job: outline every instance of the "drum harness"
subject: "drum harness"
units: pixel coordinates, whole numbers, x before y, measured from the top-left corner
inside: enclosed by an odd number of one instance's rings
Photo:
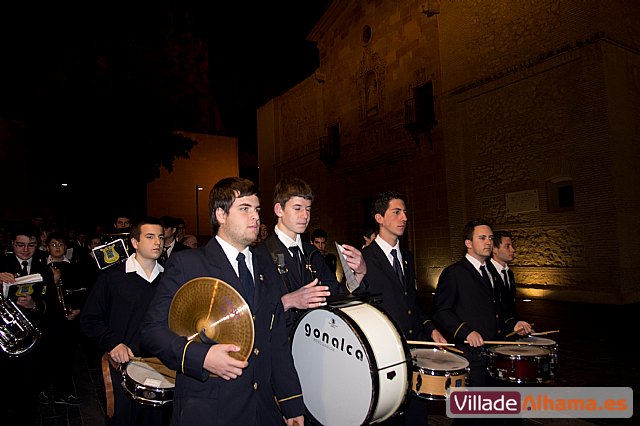
[[[286,265],[284,253],[278,247],[278,238],[267,238],[265,241],[267,248],[277,269],[279,274],[289,293],[293,291],[289,275],[289,271]],[[302,314],[303,311],[296,308],[291,308],[291,318],[287,320],[287,327],[296,323]],[[315,253],[320,251],[316,249],[307,257],[303,250],[302,253],[306,261],[307,265],[310,265],[310,260]],[[309,268],[312,273],[312,277],[315,278],[315,274],[311,268]]]

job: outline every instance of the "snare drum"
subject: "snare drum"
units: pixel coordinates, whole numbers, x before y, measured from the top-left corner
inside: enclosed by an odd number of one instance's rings
[[[358,425],[381,422],[395,414],[404,402],[409,390],[408,365],[408,349],[398,329],[384,312],[366,303],[352,302],[340,307],[324,307],[308,311],[298,321],[292,337],[292,354],[302,387],[306,408],[316,421],[324,425]]]
[[[469,369],[469,363],[465,358],[456,354],[435,348],[428,349],[416,348],[411,350],[411,355],[413,362],[412,384],[411,391],[416,395],[431,400],[447,400],[450,388],[461,388],[466,387],[466,382]]]
[[[522,338],[518,339],[517,342],[522,342],[526,344],[543,347],[549,351],[551,356],[550,367],[550,373],[552,378],[554,377],[557,371],[558,361],[558,344],[553,340],[545,338],[534,336],[528,336],[530,337]]]
[[[551,355],[549,350],[539,346],[511,345],[502,345],[489,348],[489,358],[488,369],[491,376],[497,379],[518,383],[542,383],[550,380],[551,376],[550,367]]]
[[[164,366],[158,358],[144,358],[140,360],[131,360],[122,369],[122,386],[126,393],[135,401],[143,405],[160,406],[169,403],[173,400],[173,396],[175,384],[175,371],[171,370]]]

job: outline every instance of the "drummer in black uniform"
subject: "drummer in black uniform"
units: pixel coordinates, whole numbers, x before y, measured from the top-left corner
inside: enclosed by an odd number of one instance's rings
[[[285,311],[287,326],[290,331],[304,312],[309,309],[324,306],[328,297],[346,294],[346,289],[340,285],[335,275],[327,265],[321,252],[314,245],[302,240],[301,235],[305,232],[311,217],[311,206],[314,199],[314,195],[309,185],[299,178],[284,178],[276,186],[274,192],[274,212],[278,220],[274,232],[267,239],[259,244],[258,250],[267,253],[279,269],[281,280],[282,301]],[[350,267],[354,270],[356,279],[360,282],[366,273],[366,265],[359,250],[352,246],[344,245],[344,255]]]
[[[140,404],[127,396],[120,384],[122,380],[121,368],[134,357],[144,356],[140,341],[140,331],[147,308],[154,295],[164,269],[157,261],[162,253],[164,241],[164,234],[162,224],[159,219],[150,217],[140,221],[131,230],[131,243],[136,251],[127,260],[104,271],[98,278],[88,297],[80,317],[80,328],[85,335],[107,353],[111,365],[110,374],[113,386],[114,412],[108,424],[122,426],[155,425],[168,424],[170,405],[155,407]]]
[[[366,292],[379,295],[379,306],[395,320],[406,340],[428,340],[446,344],[446,340],[418,305],[414,261],[411,253],[400,246],[400,240],[407,226],[407,212],[403,195],[398,192],[385,192],[378,195],[372,202],[371,213],[378,226],[378,232],[374,241],[362,249],[362,255],[367,265],[367,273],[362,285],[353,293],[357,295]],[[413,394],[409,398],[403,413],[384,422],[384,424],[401,425],[427,425],[427,401]]]

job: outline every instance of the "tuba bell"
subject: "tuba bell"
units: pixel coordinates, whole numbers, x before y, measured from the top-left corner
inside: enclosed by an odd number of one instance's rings
[[[17,357],[25,354],[34,348],[41,335],[40,331],[25,315],[11,299],[6,299],[0,295],[0,349],[11,357]]]

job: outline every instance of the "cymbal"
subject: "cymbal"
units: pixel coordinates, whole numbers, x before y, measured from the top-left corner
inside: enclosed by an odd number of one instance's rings
[[[169,326],[172,331],[191,340],[207,343],[217,343],[234,344],[240,347],[240,352],[229,352],[230,356],[243,361],[247,360],[253,348],[254,338],[254,325],[251,311],[245,300],[232,286],[221,280],[209,277],[200,277],[191,280],[181,286],[174,296],[169,311]]]

